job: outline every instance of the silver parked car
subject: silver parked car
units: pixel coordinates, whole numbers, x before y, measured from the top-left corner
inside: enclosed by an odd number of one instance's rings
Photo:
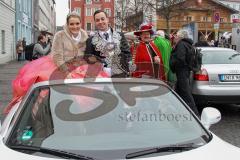
[[[201,51],[202,55],[203,53],[201,71],[194,74],[193,84],[193,88],[192,92],[197,105],[201,107],[205,106],[210,103],[227,103],[231,104],[240,103],[240,53],[234,50],[227,48],[203,47],[202,46]]]

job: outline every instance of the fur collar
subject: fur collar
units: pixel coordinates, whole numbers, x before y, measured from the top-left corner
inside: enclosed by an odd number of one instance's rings
[[[88,35],[86,31],[82,29],[80,29],[81,38],[79,44],[85,43],[88,37]],[[64,25],[64,32],[65,34],[72,43],[75,44],[75,42],[72,38],[72,36],[67,26],[68,25]]]

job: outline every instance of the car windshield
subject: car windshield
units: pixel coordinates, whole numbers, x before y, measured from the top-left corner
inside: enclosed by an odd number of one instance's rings
[[[128,153],[141,149],[178,144],[192,144],[201,145],[205,144],[209,135],[196,120],[175,94],[164,85],[157,84],[131,83],[100,83],[96,84],[87,83],[83,84],[65,85],[60,85],[38,88],[33,91],[26,102],[22,113],[13,129],[14,130],[10,135],[8,142],[8,146],[14,146],[18,145],[43,147],[68,151],[84,155],[106,159],[116,159],[123,158]]]
[[[202,62],[204,64],[240,64],[240,53],[233,50],[203,50],[202,53],[203,53]]]

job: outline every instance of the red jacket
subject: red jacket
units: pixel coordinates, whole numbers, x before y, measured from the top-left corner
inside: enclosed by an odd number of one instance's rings
[[[131,48],[133,56],[134,58],[135,56],[134,63],[136,64],[137,68],[135,72],[133,72],[132,76],[135,77],[142,77],[142,75],[146,75],[157,78],[157,79],[166,80],[164,69],[164,67],[161,53],[158,49],[156,45],[155,45],[152,40],[149,44],[149,48],[150,46],[154,52],[160,59],[160,65],[156,63],[153,62],[153,58],[146,43],[144,42],[140,42],[139,45],[136,46],[135,52],[134,53],[134,48]]]

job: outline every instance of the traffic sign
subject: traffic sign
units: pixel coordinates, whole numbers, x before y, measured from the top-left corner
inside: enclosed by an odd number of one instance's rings
[[[220,21],[220,13],[219,12],[215,12],[214,15],[214,19],[215,23],[219,23]]]
[[[240,23],[240,19],[232,19],[233,23]]]

